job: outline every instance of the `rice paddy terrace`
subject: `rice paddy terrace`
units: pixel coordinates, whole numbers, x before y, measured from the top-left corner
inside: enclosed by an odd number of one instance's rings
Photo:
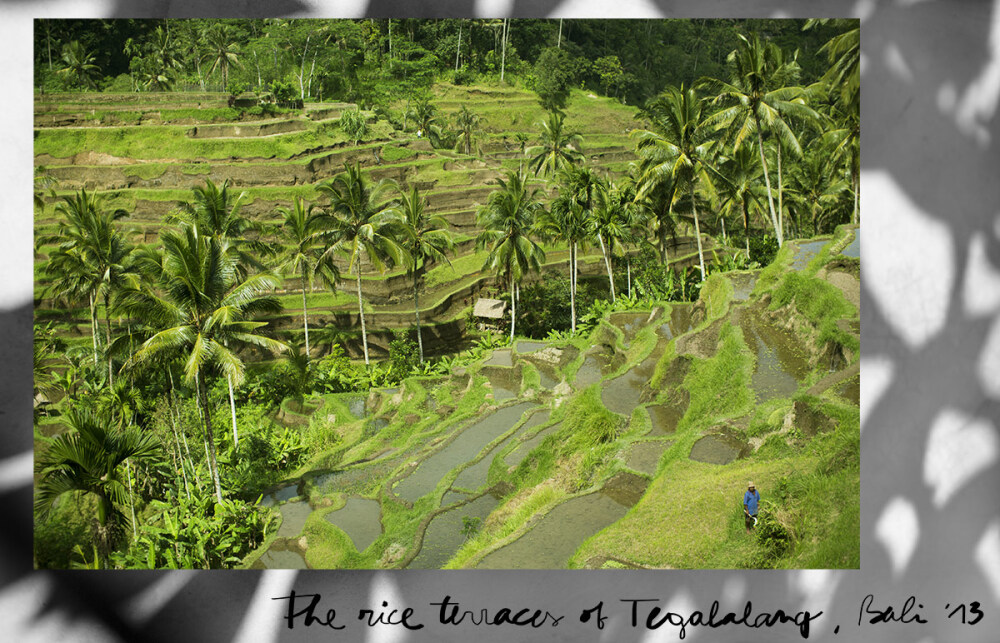
[[[695,304],[670,304],[608,315],[588,336],[561,342],[520,341],[446,377],[406,379],[398,389],[325,396],[283,406],[282,421],[296,424],[324,417],[345,439],[335,450],[317,455],[290,478],[267,492],[262,501],[281,514],[280,529],[244,562],[252,568],[632,568],[857,567],[859,559],[859,263],[855,228],[841,228],[832,239],[788,244],[765,271],[712,275]],[[762,519],[774,530],[768,544],[744,534],[741,502],[747,479],[753,479],[763,495]]]
[[[442,214],[456,235],[456,249],[449,265],[436,265],[424,276],[420,300],[429,352],[454,349],[464,336],[465,317],[480,292],[492,288],[494,276],[481,271],[484,255],[475,251],[476,213],[502,172],[526,162],[521,143],[534,144],[544,113],[533,94],[524,91],[436,85],[434,103],[439,120],[446,123],[464,104],[481,118],[472,156],[432,148],[428,141],[365,112],[370,132],[362,141],[350,141],[338,125],[342,112],[355,106],[342,103],[307,103],[303,109],[264,118],[228,106],[225,94],[195,93],[135,94],[64,94],[35,97],[35,176],[54,180],[55,197],[46,192],[46,207],[36,215],[36,235],[55,230],[54,202],[80,188],[103,194],[108,207],[125,209],[129,216],[120,222],[135,242],[155,243],[168,214],[208,179],[246,194],[241,212],[259,222],[280,224],[279,207],[290,207],[295,196],[323,205],[315,186],[344,170],[344,163],[358,163],[374,179],[394,179],[403,187],[418,185],[432,212]],[[635,126],[634,109],[605,98],[575,92],[567,109],[566,129],[583,135],[583,150],[590,164],[610,176],[620,175],[635,157],[627,133]],[[400,266],[382,274],[363,264],[362,285],[373,353],[385,355],[392,329],[413,326],[412,283]],[[313,326],[336,323],[341,329],[360,329],[353,288],[342,291],[314,290],[306,300]],[[272,326],[293,337],[301,332],[302,305],[297,278],[285,280],[282,314],[271,320]],[[90,330],[86,309],[61,310],[51,300],[36,300],[38,319],[52,318],[82,341]],[[696,262],[695,239],[681,236],[672,250],[672,264],[679,267]],[[604,269],[598,250],[580,254],[581,278],[600,278]],[[562,245],[547,246],[546,270],[567,272],[568,251]],[[36,253],[36,286],[43,287],[42,271],[51,248],[42,246]],[[360,338],[347,344],[351,355],[360,355]]]

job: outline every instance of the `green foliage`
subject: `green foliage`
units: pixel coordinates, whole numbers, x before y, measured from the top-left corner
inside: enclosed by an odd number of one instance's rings
[[[291,81],[284,80],[274,80],[270,85],[270,91],[276,102],[280,104],[289,103],[295,99],[297,93],[296,89]]]
[[[768,500],[761,500],[757,524],[754,529],[757,542],[761,549],[758,555],[763,559],[754,567],[771,567],[776,560],[785,554],[790,547],[794,539],[793,535],[786,526],[781,523],[777,516],[777,506]]]
[[[839,328],[836,322],[842,318],[851,318],[858,314],[856,310],[843,296],[840,290],[825,281],[793,271],[786,274],[773,293],[770,307],[773,311],[793,303],[798,312],[805,316],[818,332],[818,341],[822,346],[830,343],[848,348],[855,352],[859,350],[859,343],[856,336]]]
[[[573,69],[569,54],[565,50],[550,47],[542,51],[534,67],[534,89],[538,95],[540,103],[548,111],[560,111],[566,107],[569,96],[569,92],[574,80]]]
[[[466,540],[472,537],[480,530],[482,521],[477,517],[462,516],[462,524],[461,533]]]
[[[407,331],[393,331],[393,338],[390,342],[389,349],[390,377],[397,382],[410,375],[420,362],[417,343],[410,339]]]
[[[226,89],[227,92],[231,98],[237,98],[246,92],[249,88],[249,84],[239,80],[233,79],[228,82]]]
[[[751,237],[749,241],[750,249],[750,260],[762,266],[767,266],[773,261],[779,249],[777,241],[773,236],[768,235]]]
[[[749,385],[753,367],[753,357],[746,345],[738,328],[726,322],[720,330],[717,354],[708,360],[696,360],[691,366],[683,385],[690,393],[690,403],[684,418],[691,422],[711,421],[715,418],[734,416],[752,409],[754,397]]]
[[[571,402],[566,415],[565,423],[573,432],[572,441],[596,447],[613,441],[621,435],[626,426],[626,422],[619,416],[606,409],[601,401],[601,388],[596,385],[590,387]]]
[[[181,495],[170,502],[154,501],[150,504],[148,516],[138,529],[136,538],[127,551],[113,556],[115,566],[121,568],[170,569],[207,569],[230,568],[237,566],[245,556],[262,544],[272,521],[271,514],[258,506],[232,500],[216,503],[211,495],[195,495],[188,499]]]
[[[363,114],[357,109],[345,111],[341,116],[339,123],[342,131],[352,140],[357,144],[360,139],[365,138],[368,134],[368,129],[367,122]]]
[[[361,390],[366,390],[369,382],[363,366],[355,364],[348,358],[341,344],[333,344],[328,354],[321,359],[315,366],[315,380],[317,390],[329,393],[334,393]]]

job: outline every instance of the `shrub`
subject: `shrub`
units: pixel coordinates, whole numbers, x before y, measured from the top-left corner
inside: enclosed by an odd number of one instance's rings
[[[343,132],[357,144],[360,139],[368,136],[368,126],[365,118],[359,109],[355,109],[345,111],[340,118],[339,125]]]

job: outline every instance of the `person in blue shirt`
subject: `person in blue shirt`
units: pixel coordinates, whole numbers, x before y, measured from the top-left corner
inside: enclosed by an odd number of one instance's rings
[[[743,503],[745,515],[745,525],[747,533],[751,531],[755,524],[758,511],[758,506],[760,499],[760,494],[756,490],[753,482],[751,480],[748,484],[748,489],[744,495]]]

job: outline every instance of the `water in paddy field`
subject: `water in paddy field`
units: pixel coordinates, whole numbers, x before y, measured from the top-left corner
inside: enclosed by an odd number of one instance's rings
[[[442,449],[429,456],[412,473],[397,484],[394,490],[395,494],[409,501],[413,502],[433,490],[443,475],[458,465],[473,460],[480,450],[519,421],[523,413],[534,406],[530,403],[524,402],[514,406],[502,408],[488,415],[460,433],[455,439]]]
[[[636,368],[619,377],[605,382],[601,394],[601,398],[606,408],[615,413],[630,416],[633,410],[639,403],[641,394],[648,388],[648,378],[636,373]]]
[[[856,233],[853,239],[848,246],[841,251],[844,256],[856,258],[860,258],[860,236]]]
[[[543,410],[535,413],[512,435],[495,447],[478,462],[462,471],[453,483],[453,487],[472,490],[477,490],[486,484],[489,469],[496,453],[526,432],[549,420],[549,410]]]
[[[737,458],[748,448],[746,443],[732,436],[713,434],[699,439],[693,446],[689,457],[693,460],[714,464],[726,464]]]
[[[498,503],[497,499],[488,493],[475,500],[435,516],[426,529],[420,551],[414,559],[406,568],[411,569],[440,569],[458,550],[466,540],[463,528],[467,521],[478,521],[480,527]]]
[[[513,365],[511,351],[508,347],[508,349],[503,349],[495,350],[489,359],[482,364],[485,366],[497,366],[510,367]]]
[[[557,431],[561,428],[561,422],[550,427],[546,428],[522,443],[510,452],[505,458],[505,463],[509,466],[516,466],[537,446],[549,435]]]
[[[349,411],[355,418],[360,419],[366,416],[366,401],[364,397],[358,396],[349,398],[346,402]]]
[[[672,443],[672,441],[657,440],[655,441],[644,441],[633,443],[626,454],[626,465],[630,468],[651,475],[655,473],[659,463],[660,458],[663,453]]]
[[[734,288],[733,301],[746,301],[756,285],[756,275],[749,274],[747,275],[738,275],[732,277]]]
[[[380,520],[380,506],[377,501],[358,497],[350,497],[341,509],[327,514],[325,517],[327,521],[343,530],[351,539],[356,549],[360,552],[366,549],[383,532]]]
[[[797,242],[797,248],[792,260],[791,269],[798,271],[802,271],[828,241],[824,240],[819,241],[803,242]]]
[[[588,355],[577,372],[575,378],[575,388],[580,389],[585,388],[601,380],[601,367],[598,358],[592,355]]]
[[[663,404],[659,404],[645,407],[651,419],[651,428],[647,436],[657,436],[668,435],[674,433],[678,423],[683,416],[686,409],[681,408],[677,405]]]
[[[517,392],[510,388],[506,387],[503,383],[491,381],[490,384],[493,394],[494,401],[498,403],[510,399],[517,397]]]
[[[515,345],[515,349],[517,353],[526,354],[538,351],[547,347],[547,344],[543,342],[523,341],[518,341]]]
[[[512,543],[488,555],[475,566],[479,569],[564,569],[569,559],[584,541],[599,531],[617,521],[627,513],[629,506],[621,504],[604,493],[598,492],[566,501],[553,509],[525,534]]]
[[[793,334],[767,321],[758,313],[751,309],[743,309],[739,315],[739,322],[746,344],[757,353],[757,361],[751,383],[758,403],[778,397],[790,397],[798,388],[798,380],[806,376],[809,370],[805,358],[797,349]]]
[[[678,336],[692,329],[691,316],[692,305],[689,304],[685,305],[672,305],[669,312],[669,321],[660,325],[658,331],[661,337],[668,340]]]
[[[280,538],[292,538],[298,536],[301,532],[304,526],[306,519],[313,510],[307,502],[303,501],[291,501],[278,507],[283,519],[277,535]]]
[[[258,560],[258,564],[262,566],[266,569],[307,569],[306,563],[302,555],[295,551],[271,549],[264,553]]]
[[[552,378],[543,371],[539,370],[540,382],[540,387],[547,390],[555,387],[558,383]]]
[[[623,331],[624,337],[624,345],[628,347],[637,333],[649,318],[650,314],[646,312],[636,313],[623,312],[621,313],[614,313],[609,316],[609,322]]]
[[[298,494],[297,488],[298,484],[297,482],[281,488],[265,496],[261,501],[261,505],[267,507],[273,507],[292,498],[296,497]]]

